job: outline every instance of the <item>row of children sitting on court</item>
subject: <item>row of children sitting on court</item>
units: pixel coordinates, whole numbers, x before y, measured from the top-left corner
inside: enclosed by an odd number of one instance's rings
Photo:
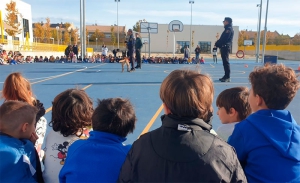
[[[223,124],[217,131],[224,140],[210,133],[212,128],[211,121],[213,114],[212,107],[214,88],[213,83],[210,77],[195,71],[183,70],[176,70],[170,73],[163,81],[160,88],[160,97],[163,103],[165,114],[161,117],[162,126],[143,135],[131,145],[124,145],[127,134],[133,132],[137,120],[134,109],[129,100],[118,98],[113,98],[98,100],[98,105],[94,110],[91,100],[83,90],[69,89],[56,96],[53,102],[51,125],[53,129],[48,135],[45,144],[47,149],[44,162],[45,168],[43,174],[32,142],[36,140],[34,128],[39,116],[36,111],[41,111],[43,105],[36,105],[40,110],[27,102],[7,100],[0,108],[0,156],[4,157],[0,165],[0,180],[6,182],[38,182],[42,181],[51,182],[203,182],[300,182],[300,128],[289,112],[285,109],[295,96],[300,85],[294,70],[283,65],[268,65],[255,69],[249,76],[251,87],[250,93],[245,87],[237,87],[228,89],[221,92],[216,101],[218,108],[217,114]],[[229,135],[228,144],[224,141]]]
[[[205,62],[204,58],[202,57],[199,59],[198,60],[193,57],[187,58],[183,58],[173,57],[175,58],[169,57],[150,57],[146,58],[145,56],[142,57],[142,61],[143,63],[156,64],[200,64],[204,64]]]

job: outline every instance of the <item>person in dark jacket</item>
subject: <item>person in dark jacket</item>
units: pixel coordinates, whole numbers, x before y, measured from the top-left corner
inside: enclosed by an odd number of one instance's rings
[[[73,46],[73,50],[72,50],[74,54],[75,54],[77,59],[78,59],[78,49],[77,44],[74,44]]]
[[[160,97],[163,102],[165,115],[161,116],[162,122],[162,126],[155,130],[145,134],[135,141],[130,150],[122,167],[118,180],[118,182],[247,182],[245,175],[233,148],[225,142],[216,136],[210,133],[213,110],[212,106],[214,89],[212,80],[206,75],[200,74],[196,71],[182,70],[175,70],[163,81],[160,90]]]
[[[127,33],[128,37],[128,40],[126,44],[128,51],[128,53],[127,53],[131,63],[131,70],[129,71],[133,71],[135,70],[134,63],[134,58],[132,57],[134,57],[133,53],[134,55],[135,40],[134,38],[132,29],[129,29]]]
[[[137,69],[141,69],[141,49],[143,45],[141,40],[139,36],[139,33],[134,34],[136,35],[135,50],[136,55],[137,65],[135,68]]]
[[[223,22],[225,30],[223,32],[220,38],[215,44],[216,47],[220,48],[222,61],[223,61],[223,65],[225,73],[225,74],[222,78],[218,79],[222,82],[230,82],[230,70],[229,55],[232,44],[232,41],[234,33],[232,26],[232,19],[226,16]]]

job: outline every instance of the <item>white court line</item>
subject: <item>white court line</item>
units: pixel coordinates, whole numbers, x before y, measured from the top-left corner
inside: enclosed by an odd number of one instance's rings
[[[79,69],[74,71],[61,74],[47,77],[42,77],[39,79],[43,79],[43,80],[38,81],[30,83],[33,84],[34,84],[42,82],[53,79],[67,75],[77,72],[79,72],[90,68],[94,68],[100,66],[106,65],[106,63],[103,64],[90,67],[83,66],[85,67],[83,69]],[[31,80],[37,80],[38,78],[34,78],[32,79],[28,79]],[[5,82],[0,82],[0,83],[4,83]],[[44,79],[42,78],[46,78]]]

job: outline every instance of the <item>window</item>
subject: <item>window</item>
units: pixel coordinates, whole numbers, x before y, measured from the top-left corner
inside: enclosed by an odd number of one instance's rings
[[[26,38],[27,32],[29,37],[30,37],[29,30],[29,21],[28,20],[23,18],[23,28],[24,38]]]
[[[184,48],[185,46],[189,47],[190,43],[189,41],[177,41],[176,48],[176,52],[179,53],[183,53],[184,52]]]
[[[111,38],[111,34],[109,33],[103,33],[105,34],[105,38]]]
[[[7,35],[5,35],[3,37],[5,37],[3,38],[7,40]],[[3,35],[0,35],[0,39],[2,39],[2,36]]]
[[[211,51],[212,48],[211,47],[211,42],[205,41],[199,41],[198,43],[201,49],[201,52],[199,53],[211,53],[212,49]]]

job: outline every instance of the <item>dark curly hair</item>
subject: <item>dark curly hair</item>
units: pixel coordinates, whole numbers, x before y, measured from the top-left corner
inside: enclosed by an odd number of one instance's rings
[[[267,64],[265,66],[256,68],[255,70],[250,73],[249,78],[250,82],[252,86],[253,94],[256,95],[256,94],[263,98],[266,105],[269,109],[281,110],[286,108],[295,96],[300,86],[299,80],[297,79],[298,75],[294,72],[294,70],[282,64],[275,65]]]
[[[48,126],[52,126],[53,130],[57,132],[59,131],[64,137],[71,135],[75,135],[79,137],[83,134],[83,129],[91,125],[91,120],[93,112],[93,102],[83,90],[75,89],[69,89],[56,96],[53,102],[52,111],[52,118]],[[82,134],[78,134],[79,131]]]
[[[135,124],[137,120],[134,109],[132,105],[128,99],[116,98],[107,98],[109,99],[98,100],[98,104],[92,117],[93,130],[96,131],[101,131],[110,133],[118,135],[122,137],[127,137],[128,133],[132,133],[135,127]]]

